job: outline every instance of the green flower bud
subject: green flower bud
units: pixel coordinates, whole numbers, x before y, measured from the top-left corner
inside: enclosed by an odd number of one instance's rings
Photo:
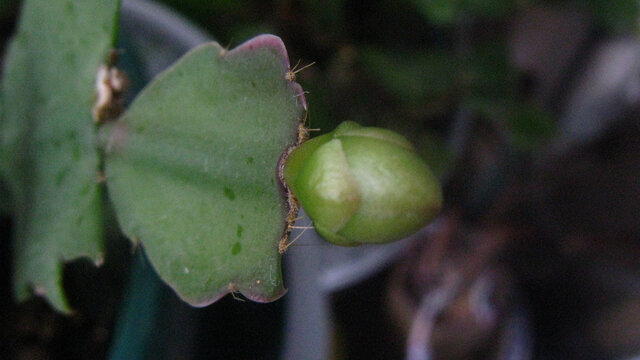
[[[437,180],[426,164],[416,153],[410,142],[400,135],[385,129],[361,126],[352,122],[344,122],[331,133],[313,139],[304,143],[289,154],[285,164],[284,175],[287,184],[313,222],[317,232],[327,240],[338,245],[352,246],[364,243],[384,243],[400,239],[418,230],[432,220],[439,212],[442,201],[442,192]]]

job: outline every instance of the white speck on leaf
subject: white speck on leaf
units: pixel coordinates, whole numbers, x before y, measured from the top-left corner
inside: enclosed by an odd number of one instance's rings
[[[276,286],[277,285],[276,281],[277,280],[273,278],[273,267],[274,266],[270,265],[269,278],[269,280],[272,286]]]

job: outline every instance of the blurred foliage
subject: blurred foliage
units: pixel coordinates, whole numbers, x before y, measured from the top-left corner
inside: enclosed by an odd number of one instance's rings
[[[540,107],[530,103],[519,103],[510,109],[511,111],[506,115],[505,124],[509,131],[510,139],[516,147],[522,150],[535,150],[538,145],[544,143],[545,139],[550,139],[556,132],[553,116],[549,113]]]
[[[640,2],[636,1],[622,0],[586,0],[588,6],[596,21],[600,23],[600,25],[612,31],[620,33],[629,32],[630,29],[637,29],[638,25],[638,15],[640,11]]]
[[[516,14],[530,7],[547,6],[562,8],[569,6],[567,2],[499,0],[488,1],[446,0],[365,1],[345,0],[318,1],[304,0],[243,1],[239,2],[191,0],[187,1],[163,0],[168,4],[203,26],[221,43],[236,43],[262,31],[272,31],[282,37],[289,48],[293,63],[300,60],[303,65],[316,61],[315,65],[298,74],[308,95],[310,106],[309,121],[311,127],[329,130],[342,121],[349,120],[368,125],[385,126],[401,133],[420,145],[432,166],[443,171],[454,157],[446,139],[450,136],[456,113],[461,105],[471,111],[473,118],[485,120],[498,128],[509,144],[526,153],[534,152],[554,134],[555,114],[523,90],[522,76],[509,61],[508,29]],[[632,1],[617,1],[589,0],[570,4],[575,8],[588,10],[593,16],[593,22],[607,32],[628,31],[636,26],[637,3]]]
[[[417,9],[423,13],[432,23],[440,25],[454,25],[466,17],[471,16],[494,18],[498,18],[506,16],[515,9],[516,0],[495,0],[487,1],[465,0],[433,0],[429,1],[419,0],[412,0]]]
[[[455,90],[457,70],[458,66],[457,59],[452,58],[451,54],[444,51],[434,50],[418,50],[410,51],[406,50],[394,51],[382,48],[364,48],[361,52],[361,63],[369,76],[380,84],[384,90],[408,105],[420,106],[420,103],[425,103],[436,100],[454,92]]]

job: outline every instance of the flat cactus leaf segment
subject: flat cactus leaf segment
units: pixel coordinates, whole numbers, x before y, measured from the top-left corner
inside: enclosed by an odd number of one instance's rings
[[[296,143],[297,129],[306,105],[301,87],[285,77],[290,68],[286,51],[280,39],[271,35],[261,35],[229,51],[214,43],[205,44],[191,51],[144,89],[120,120],[108,130],[105,167],[108,189],[122,228],[132,240],[140,242],[161,278],[171,286],[181,298],[195,306],[204,306],[231,292],[239,292],[254,301],[273,301],[284,293],[277,245],[284,232],[287,210],[277,175],[278,161],[285,150]]]
[[[102,223],[100,186],[98,182],[99,156],[95,140],[96,129],[91,114],[96,74],[100,65],[105,62],[116,38],[119,8],[119,0],[25,0],[23,4],[19,25],[4,62],[2,89],[2,114],[0,118],[0,169],[12,196],[16,218],[14,247],[14,288],[18,300],[24,300],[34,292],[44,296],[59,311],[69,311],[62,287],[61,274],[64,262],[84,255],[100,262],[102,247]]]

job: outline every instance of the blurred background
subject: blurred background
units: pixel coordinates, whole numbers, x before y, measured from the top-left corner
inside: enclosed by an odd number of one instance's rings
[[[312,65],[297,74],[309,102],[308,126],[326,133],[345,120],[389,128],[408,137],[441,179],[445,192],[445,210],[436,222],[397,247],[349,253],[349,260],[326,260],[357,267],[356,256],[372,263],[353,280],[318,291],[313,274],[299,280],[305,262],[287,262],[291,294],[271,304],[258,304],[227,297],[203,310],[187,307],[157,279],[141,253],[135,253],[114,227],[105,263],[99,270],[82,259],[66,265],[64,283],[76,312],[68,318],[54,313],[39,299],[17,305],[11,298],[11,218],[4,190],[0,223],[1,358],[14,359],[477,359],[640,359],[640,41],[640,2],[633,0],[540,1],[528,0],[241,0],[164,0],[154,11],[139,11],[147,1],[125,1],[121,45],[123,49],[122,64],[132,79],[131,98],[156,73],[198,42],[211,38],[231,48],[258,34],[273,33],[284,39],[292,64]],[[3,53],[15,26],[20,1],[0,1],[0,40]],[[291,259],[321,251],[326,257],[338,254],[310,236],[292,247]],[[312,330],[299,340],[290,333],[319,326],[317,318],[325,320],[316,336]],[[300,293],[312,294],[323,301],[299,300]],[[315,264],[307,269],[325,269],[327,264]],[[299,282],[313,285],[297,288]]]

